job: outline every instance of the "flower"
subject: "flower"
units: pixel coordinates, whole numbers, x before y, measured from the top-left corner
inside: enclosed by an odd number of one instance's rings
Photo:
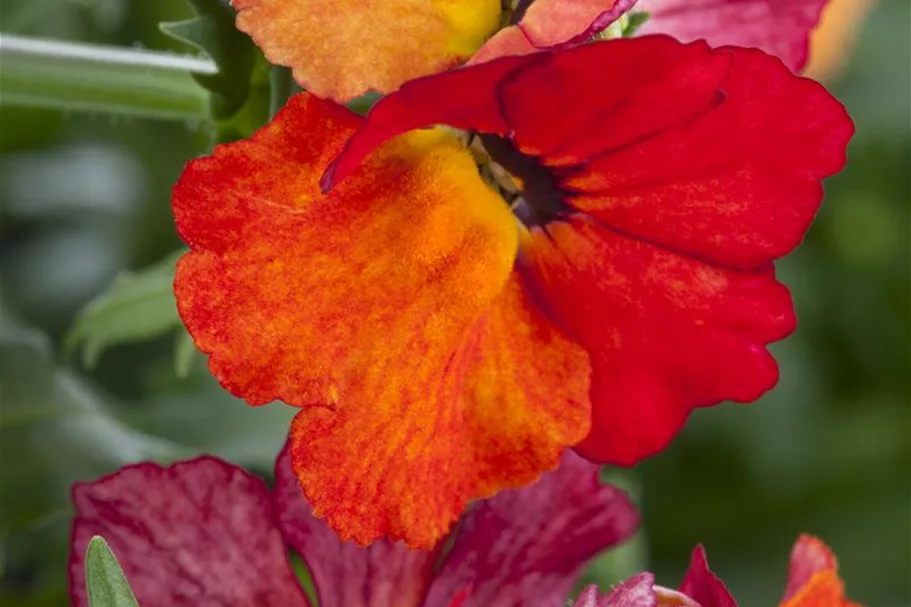
[[[231,0],[238,12],[237,27],[252,36],[271,62],[291,67],[297,80],[306,88],[319,96],[345,101],[369,91],[390,92],[409,79],[449,68],[462,62],[472,55],[499,25],[501,17],[500,0],[364,0],[341,3],[337,0]]]
[[[117,556],[142,607],[249,607],[294,607],[308,604],[287,557],[289,548],[306,560],[322,607],[426,607],[549,606],[562,604],[584,563],[598,552],[627,539],[638,525],[638,514],[620,489],[597,483],[598,468],[568,452],[559,470],[544,476],[539,483],[521,491],[504,493],[475,507],[463,520],[450,550],[444,551],[442,543],[431,552],[415,551],[384,540],[367,549],[341,541],[325,523],[313,517],[300,492],[285,449],[276,461],[276,487],[270,492],[261,480],[230,464],[208,456],[164,468],[150,462],[130,466],[97,481],[73,486],[77,514],[73,524],[70,567],[72,606],[88,606],[84,582],[84,552],[89,539],[97,534],[104,536]]]
[[[853,125],[842,107],[819,84],[793,75],[780,61],[759,51],[679,43],[666,36],[652,36],[584,45],[567,51],[509,57],[413,81],[379,102],[366,120],[328,102],[301,95],[252,139],[216,148],[213,156],[190,162],[174,189],[173,205],[179,233],[192,250],[179,262],[174,287],[181,316],[221,385],[255,405],[279,399],[301,408],[291,431],[293,465],[314,511],[345,537],[366,543],[385,535],[419,548],[432,546],[471,500],[532,482],[570,445],[591,460],[629,465],[666,447],[695,407],[754,400],[777,382],[777,366],[764,346],[785,336],[796,326],[790,295],[774,276],[772,262],[799,244],[822,199],[821,179],[841,169]],[[473,132],[471,150],[452,129],[413,130],[438,123]],[[479,175],[474,153],[484,156],[483,171],[497,187]]]
[[[678,591],[655,585],[655,577],[649,573],[640,573],[613,589],[609,595],[603,597],[593,585],[584,589],[574,605],[580,607],[738,607],[736,602],[720,579],[709,568],[704,548],[700,544],[693,552],[689,569]],[[830,548],[817,538],[807,535],[801,535],[795,544],[791,554],[789,575],[785,592],[779,607],[860,607],[845,598],[843,584],[838,575],[836,559]]]
[[[829,0],[637,0],[536,0],[527,10],[520,22],[499,31],[471,58],[474,63],[502,56],[527,54],[539,50],[562,49],[577,45],[605,29],[630,10],[648,13],[648,19],[638,31],[642,34],[667,34],[684,42],[703,39],[713,46],[733,45],[758,48],[781,58],[793,71],[800,71],[807,62],[810,34],[819,21],[821,12]]]

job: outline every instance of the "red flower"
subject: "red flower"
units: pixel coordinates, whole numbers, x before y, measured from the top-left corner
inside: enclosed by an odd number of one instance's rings
[[[648,13],[649,17],[639,32],[643,34],[668,34],[683,42],[703,39],[713,46],[732,45],[757,48],[779,57],[794,71],[801,71],[809,56],[809,38],[828,0],[637,0],[585,0],[536,0],[528,9],[518,24],[501,29],[471,58],[473,63],[509,55],[522,55],[541,50],[569,48],[586,41],[612,24],[627,12],[640,11]]]
[[[819,84],[793,76],[778,60],[755,50],[685,45],[663,36],[589,44],[564,52],[506,58],[411,82],[379,103],[364,122],[344,108],[303,96],[251,140],[217,148],[214,156],[191,162],[173,192],[178,231],[193,250],[179,263],[175,289],[182,318],[222,384],[254,405],[277,399],[304,408],[291,429],[293,466],[314,509],[345,537],[367,543],[384,534],[425,548],[434,544],[470,500],[530,482],[555,464],[563,447],[574,445],[589,459],[629,465],[666,447],[695,407],[754,400],[776,383],[777,367],[764,346],[787,335],[796,323],[788,291],[774,279],[772,262],[795,248],[807,230],[822,198],[821,179],[841,169],[853,126],[841,106]],[[474,158],[454,133],[441,130],[412,132],[376,149],[384,141],[408,130],[440,123],[479,133],[489,165],[518,216],[478,174]],[[322,194],[318,179],[345,145],[344,152],[324,177]]]
[[[119,560],[142,607],[294,607],[308,604],[287,558],[289,548],[301,555],[308,564],[322,607],[440,607],[452,604],[464,607],[548,607],[563,603],[584,563],[599,551],[626,540],[638,526],[637,512],[620,490],[597,482],[597,468],[568,453],[559,470],[544,476],[539,483],[521,491],[504,493],[475,507],[463,520],[451,549],[444,554],[442,542],[433,552],[414,551],[384,540],[367,549],[340,541],[334,531],[313,516],[302,497],[286,451],[276,461],[276,487],[271,493],[263,482],[239,468],[208,456],[163,468],[150,462],[128,467],[98,481],[75,485],[73,493],[77,514],[73,527],[70,568],[72,605],[86,607],[83,558],[88,540],[96,534],[104,536]]]
[[[700,544],[693,552],[689,569],[677,591],[655,585],[655,577],[650,573],[640,573],[626,581],[604,596],[592,585],[584,589],[574,605],[580,607],[738,607],[736,602],[720,579],[709,569],[704,548]],[[837,574],[837,566],[833,552],[819,539],[806,535],[801,535],[793,548],[786,591],[779,607],[861,607],[845,598],[843,584]]]

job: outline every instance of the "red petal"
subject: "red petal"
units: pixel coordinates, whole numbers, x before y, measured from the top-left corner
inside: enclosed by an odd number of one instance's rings
[[[789,293],[768,271],[740,272],[713,266],[644,241],[629,238],[580,215],[547,226],[546,233],[536,229],[521,250],[520,259],[537,298],[561,325],[587,349],[592,359],[592,433],[578,448],[589,459],[629,465],[662,449],[679,430],[693,407],[715,404],[722,400],[753,401],[778,380],[775,362],[763,346],[788,334],[795,324]]]
[[[371,151],[388,139],[410,130],[444,123],[455,128],[506,135],[508,128],[502,116],[496,95],[497,84],[520,67],[539,61],[544,56],[537,54],[520,57],[508,57],[408,82],[393,94],[386,97],[376,104],[367,116],[366,125],[355,134],[321,180],[323,190],[327,191],[350,175]]]
[[[89,607],[85,591],[84,552],[93,535],[104,536],[119,561],[142,607],[216,607],[250,605],[266,607],[305,607],[308,603],[289,565],[285,545],[273,521],[270,496],[263,482],[238,468],[214,458],[205,457],[164,468],[150,462],[130,466],[97,481],[74,485],[73,496],[77,514],[73,526],[69,571],[72,602],[78,607]]]
[[[306,561],[319,595],[321,607],[418,607],[425,595],[438,551],[409,550],[404,544],[381,540],[368,547],[362,547],[352,542],[343,542],[325,522],[313,516],[311,508],[304,498],[299,482],[292,471],[289,451],[287,444],[276,461],[275,501],[279,524],[286,540]]]
[[[546,60],[527,67],[502,84],[501,96],[504,115],[520,150],[531,155],[544,155],[543,162],[549,165],[572,165],[635,143],[639,140],[671,128],[717,106],[720,99],[719,89],[730,69],[731,57],[723,53],[711,53],[705,44],[683,45],[667,36],[596,43],[549,55]]]
[[[563,457],[560,468],[543,476],[538,483],[519,491],[506,491],[478,504],[464,519],[453,547],[429,594],[427,607],[444,606],[456,592],[469,584],[472,588],[464,607],[509,607],[562,604],[585,563],[594,555],[629,538],[638,526],[638,514],[623,492],[615,487],[599,484],[597,467],[568,452]]]
[[[725,100],[713,110],[695,114],[666,129],[620,144],[586,162],[583,168],[562,183],[571,192],[569,204],[624,232],[716,263],[744,268],[755,267],[788,253],[800,243],[824,196],[820,181],[844,167],[846,147],[854,128],[843,107],[816,82],[792,76],[778,61],[757,51],[734,50],[704,54],[697,64],[727,56],[733,58],[733,65],[721,85]],[[708,92],[694,88],[676,91],[673,99],[676,105],[697,108]],[[636,95],[624,101],[643,110],[654,109]],[[633,120],[641,125],[649,122],[644,114]]]
[[[706,39],[712,46],[731,45],[746,47],[756,47],[781,58],[792,70],[799,71],[807,61],[809,35],[818,22],[821,13],[828,0],[664,0],[642,6],[651,14],[640,33],[665,33],[683,41]]]
[[[699,603],[700,607],[737,607],[737,604],[723,583],[709,568],[705,551],[702,545],[697,545],[692,554],[690,566],[681,585],[679,590]]]

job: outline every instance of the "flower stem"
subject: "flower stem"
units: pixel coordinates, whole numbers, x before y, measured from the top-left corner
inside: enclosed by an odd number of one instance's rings
[[[208,118],[208,93],[193,80],[192,74],[212,74],[218,70],[211,60],[140,49],[129,49],[54,41],[2,34],[0,38],[0,105],[37,107],[172,120],[195,120]]]

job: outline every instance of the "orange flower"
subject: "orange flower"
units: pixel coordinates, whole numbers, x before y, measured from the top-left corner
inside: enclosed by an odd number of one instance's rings
[[[237,27],[252,36],[271,62],[291,67],[298,82],[318,96],[345,102],[372,89],[383,93],[391,91],[407,80],[451,67],[470,57],[499,26],[501,14],[500,0],[359,0],[355,2],[342,2],[338,0],[232,0],[232,5],[238,10]]]
[[[822,199],[821,178],[840,170],[853,127],[843,108],[816,83],[794,77],[778,60],[753,50],[711,48],[656,36],[583,45],[565,52],[509,57],[413,81],[383,99],[365,120],[332,103],[301,95],[252,139],[216,148],[213,156],[191,161],[173,192],[178,231],[193,250],[180,261],[174,287],[182,317],[221,385],[255,405],[278,399],[303,408],[291,430],[294,468],[313,509],[344,536],[366,544],[386,534],[420,548],[433,546],[470,500],[529,483],[556,465],[562,449],[572,446],[590,460],[628,465],[665,448],[693,410],[729,399],[748,403],[775,385],[778,370],[765,345],[790,333],[795,321],[788,291],[775,280],[772,263],[798,245]],[[445,124],[474,133],[461,135],[433,124]]]

